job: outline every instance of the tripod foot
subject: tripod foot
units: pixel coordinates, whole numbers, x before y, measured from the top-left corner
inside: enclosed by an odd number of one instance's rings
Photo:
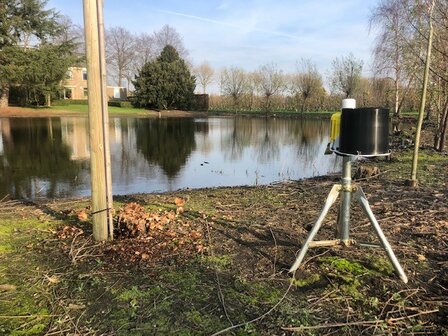
[[[357,192],[356,190],[355,196],[358,201],[368,217],[370,222],[374,229],[394,268],[396,272],[404,283],[408,283],[408,279],[394,253],[378,222],[377,221],[371,209],[367,199],[361,187],[358,187]]]
[[[319,230],[329,210],[336,200],[339,194],[342,185],[337,184],[332,187],[330,192],[327,197],[324,207],[321,212],[321,213],[309,234],[306,241],[303,245],[299,254],[296,260],[288,272],[295,272],[301,264],[310,245],[310,244]]]

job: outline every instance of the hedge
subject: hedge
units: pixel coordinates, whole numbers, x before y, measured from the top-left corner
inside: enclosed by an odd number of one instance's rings
[[[132,106],[131,102],[129,101],[124,101],[112,100],[108,102],[108,106],[111,106],[123,108],[131,108]]]
[[[60,100],[54,100],[51,105],[57,106],[78,105],[88,105],[88,100],[82,99],[64,99]],[[113,100],[108,102],[108,106],[111,106],[124,108],[128,108],[132,107],[132,106],[131,102],[127,101],[121,101]]]
[[[60,100],[54,100],[52,103],[52,105],[57,106],[78,105],[88,105],[88,100],[84,99],[62,99]]]

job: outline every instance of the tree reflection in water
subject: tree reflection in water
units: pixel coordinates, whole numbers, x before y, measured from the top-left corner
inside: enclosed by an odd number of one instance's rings
[[[25,118],[11,118],[2,120],[3,157],[0,161],[0,195],[9,195],[16,198],[27,197],[32,198],[39,192],[40,186],[36,184],[36,179],[43,179],[49,184],[45,186],[46,197],[52,198],[56,196],[58,183],[65,182],[70,184],[74,182],[81,165],[71,160],[71,149],[62,141],[60,119],[52,118],[41,119]]]
[[[168,177],[172,178],[176,176],[180,170],[185,164],[189,155],[196,149],[195,136],[195,126],[194,119],[186,118],[182,119],[176,118],[170,118],[168,119],[137,119],[135,124],[136,130],[136,142],[137,150],[142,153],[145,158],[149,163],[159,165]]]
[[[236,160],[241,158],[245,149],[251,146],[256,147],[257,157],[257,162],[262,163],[277,160],[280,154],[280,148],[283,146],[297,146],[297,155],[303,159],[310,160],[319,155],[319,150],[324,139],[328,132],[328,122],[324,121],[263,118],[248,118],[240,117],[234,119],[231,130],[222,140],[221,144],[228,158]]]

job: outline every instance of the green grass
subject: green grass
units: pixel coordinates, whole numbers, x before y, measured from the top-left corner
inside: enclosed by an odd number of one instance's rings
[[[446,169],[448,165],[448,156],[429,149],[424,149],[419,151],[419,154],[417,170],[417,178],[421,184],[430,186],[440,184],[438,172],[442,169]],[[396,157],[392,153],[393,161],[382,161],[377,163],[381,170],[388,171],[388,175],[391,179],[400,180],[406,180],[410,178],[413,154],[413,150],[408,150],[401,153]]]
[[[0,285],[4,286],[0,290],[0,335],[41,335],[51,322],[49,296],[52,289],[46,276],[53,274],[47,267],[40,262],[38,252],[34,250],[39,244],[40,239],[47,236],[46,230],[54,224],[37,218],[21,218],[17,216],[13,219],[0,219]]]
[[[108,106],[108,110],[110,114],[146,114],[150,111],[146,109],[136,108],[131,107],[129,108],[111,106]],[[88,111],[88,105],[80,105],[72,104],[74,105],[57,106],[53,106],[48,110],[59,111],[70,111],[74,112],[87,113]]]
[[[188,335],[209,334],[230,326],[218,297],[216,273],[220,278],[221,288],[226,301],[227,312],[234,323],[246,321],[262,314],[280,299],[285,289],[283,285],[277,285],[270,282],[239,277],[232,273],[232,255],[199,256],[170,265],[152,269],[148,272],[135,269],[107,269],[107,265],[93,259],[74,265],[56,246],[49,230],[70,220],[57,220],[45,215],[36,216],[30,212],[23,218],[16,216],[0,219],[0,280],[0,331],[0,335],[41,335],[50,330],[64,330],[71,326],[68,316],[76,321],[83,332],[91,331],[98,335],[102,332],[118,335]],[[260,326],[250,326],[231,334],[238,335],[256,335],[258,331],[296,322],[309,323],[310,318],[303,315],[303,307],[286,301],[278,315],[274,314],[274,319],[265,322]],[[66,244],[70,245],[71,240],[66,240]]]
[[[220,109],[210,108],[209,113],[212,115],[231,114],[237,115],[241,114],[248,115],[268,115],[273,116],[271,115],[288,116],[288,115],[295,116],[330,116],[337,111],[313,111],[303,112],[291,110],[277,110],[267,111],[259,109],[247,110]]]
[[[414,117],[418,116],[418,111],[405,111],[401,112],[401,115],[404,116],[416,116]]]
[[[250,115],[264,115],[295,116],[314,117],[318,116],[321,117],[329,117],[337,111],[310,111],[304,112],[289,110],[275,110],[267,112],[261,109],[245,110],[221,109],[210,108],[209,113],[211,115],[237,115],[241,114]],[[148,114],[151,110],[131,107],[122,107],[108,106],[108,110],[110,114]],[[88,113],[88,105],[76,104],[69,105],[53,106],[49,108],[39,108],[55,111],[67,111],[84,113]],[[402,116],[418,116],[418,111],[408,111],[406,112],[402,112]]]
[[[314,116],[318,115],[321,116],[330,116],[335,112],[331,111],[321,111],[305,112],[303,113],[295,111],[279,110],[277,111],[271,111],[267,113],[270,115],[276,114],[283,115],[293,115]],[[148,114],[149,110],[146,109],[129,107],[130,108],[109,106],[108,110],[110,114]],[[246,110],[242,111],[224,110],[210,109],[210,115],[229,114],[236,114],[234,115],[242,114],[261,115],[265,115],[267,111],[259,110]],[[57,111],[68,111],[84,113],[88,113],[88,105],[72,104],[73,105],[53,106],[48,110]]]

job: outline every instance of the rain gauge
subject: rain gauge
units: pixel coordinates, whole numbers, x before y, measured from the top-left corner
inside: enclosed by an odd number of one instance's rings
[[[350,209],[352,194],[366,214],[379,240],[395,270],[403,282],[407,283],[408,279],[394,253],[371,209],[367,199],[361,187],[352,183],[351,174],[352,162],[361,157],[374,157],[390,155],[388,144],[389,110],[384,108],[356,108],[356,101],[352,99],[343,99],[342,104],[342,111],[331,115],[330,143],[326,151],[343,157],[341,183],[334,185],[328,195],[323,208],[300,251],[299,255],[290,269],[290,273],[296,271],[301,264],[308,249],[314,247],[334,246],[339,245],[348,246],[357,244],[355,240],[349,238],[350,220]],[[318,241],[313,240],[320,228],[328,212],[337,199],[341,193],[341,199],[337,227],[336,239],[332,240]],[[358,243],[362,246],[373,246],[375,245]]]

